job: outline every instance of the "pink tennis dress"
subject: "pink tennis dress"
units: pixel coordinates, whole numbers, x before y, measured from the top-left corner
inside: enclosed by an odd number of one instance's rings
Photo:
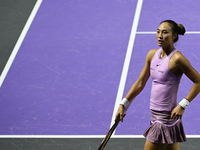
[[[150,72],[152,80],[152,85],[150,102],[151,116],[151,121],[150,126],[143,134],[146,138],[149,141],[153,143],[165,143],[172,144],[174,143],[186,141],[186,139],[181,119],[175,120],[177,119],[170,119],[171,113],[171,112],[177,105],[177,97],[178,89],[181,77],[170,72],[169,67],[169,61],[172,56],[177,50],[175,49],[168,55],[164,57],[160,57],[161,55],[162,49],[158,49],[151,61],[150,68]]]

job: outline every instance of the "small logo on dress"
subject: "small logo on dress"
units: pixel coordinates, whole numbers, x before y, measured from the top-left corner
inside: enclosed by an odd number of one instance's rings
[[[150,68],[151,70],[155,70],[156,69]]]

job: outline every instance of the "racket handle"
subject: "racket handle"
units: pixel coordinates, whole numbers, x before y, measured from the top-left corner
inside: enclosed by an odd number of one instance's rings
[[[113,126],[112,126],[103,140],[101,144],[98,149],[99,150],[103,150],[111,136],[112,136],[112,134],[119,123],[120,121],[120,117],[118,117],[116,121]]]

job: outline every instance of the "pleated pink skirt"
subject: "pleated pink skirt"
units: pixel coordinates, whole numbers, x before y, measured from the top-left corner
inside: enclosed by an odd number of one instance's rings
[[[183,126],[182,121],[181,119],[170,119],[171,113],[172,112],[162,112],[151,110],[151,121],[150,125],[147,129],[143,134],[146,138],[149,141],[153,143],[158,143],[162,144],[166,143],[171,144],[179,142],[183,142],[186,141],[186,138]]]

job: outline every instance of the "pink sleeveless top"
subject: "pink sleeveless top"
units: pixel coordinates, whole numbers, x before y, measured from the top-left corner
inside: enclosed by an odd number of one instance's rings
[[[172,56],[177,50],[175,49],[168,55],[164,57],[161,58],[160,56],[162,51],[162,49],[158,49],[151,61],[150,68],[150,73],[152,80],[152,85],[150,103],[150,109],[158,111],[172,111],[177,105],[177,95],[181,76],[176,75],[171,72],[170,71],[168,65],[169,65],[169,61]]]

